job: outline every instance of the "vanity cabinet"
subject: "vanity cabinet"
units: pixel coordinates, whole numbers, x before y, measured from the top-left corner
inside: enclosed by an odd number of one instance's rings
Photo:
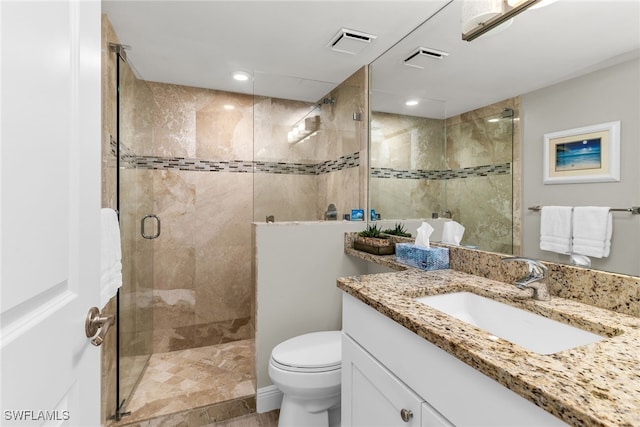
[[[542,426],[567,426],[564,422],[397,323],[353,297],[345,293],[343,297],[343,354],[342,377],[342,427],[407,426]],[[403,409],[412,413],[404,412],[405,416],[400,415]]]
[[[342,425],[355,427],[396,426],[418,427],[425,426],[449,427],[453,425],[445,419],[418,395],[410,389],[350,338],[343,334],[343,358],[342,362],[343,378],[342,396],[349,396],[348,403],[343,402]]]

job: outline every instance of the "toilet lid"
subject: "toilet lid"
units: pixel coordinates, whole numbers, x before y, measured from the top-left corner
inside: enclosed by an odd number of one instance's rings
[[[282,342],[274,348],[271,355],[273,360],[283,368],[293,370],[309,370],[313,371],[320,370],[328,370],[340,368],[341,364],[341,335],[340,331],[327,331],[325,332],[318,332],[301,335]]]

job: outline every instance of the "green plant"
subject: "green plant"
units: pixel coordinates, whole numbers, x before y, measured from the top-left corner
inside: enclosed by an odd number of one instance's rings
[[[395,223],[395,228],[391,229],[387,229],[380,232],[382,233],[392,235],[394,235],[404,237],[411,237],[411,234],[406,231],[403,224],[399,223]]]
[[[362,237],[379,238],[384,238],[384,236],[381,236],[381,231],[378,227],[377,225],[369,225],[365,230],[358,233],[358,235]]]

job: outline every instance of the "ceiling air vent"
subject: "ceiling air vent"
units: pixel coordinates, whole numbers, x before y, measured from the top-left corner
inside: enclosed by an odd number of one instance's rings
[[[431,59],[441,59],[449,55],[447,52],[441,51],[435,49],[420,47],[413,52],[403,61],[405,65],[418,68],[423,68],[428,65]]]
[[[331,49],[335,51],[352,54],[356,54],[363,50],[367,46],[376,38],[376,36],[343,28],[334,36],[328,46]]]

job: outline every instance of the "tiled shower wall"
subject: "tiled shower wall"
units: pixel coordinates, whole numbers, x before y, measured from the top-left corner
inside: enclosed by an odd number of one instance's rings
[[[453,117],[446,119],[446,159],[448,167],[455,170],[461,168],[479,171],[462,178],[446,180],[446,197],[447,209],[451,210],[454,218],[466,227],[463,243],[474,245],[488,251],[511,254],[520,254],[520,98],[516,97]],[[512,109],[514,113],[513,120],[503,119],[496,122],[487,122],[489,118],[499,117],[504,109]],[[494,166],[492,172],[481,171],[484,165]]]
[[[442,120],[386,113],[372,112],[371,159],[370,206],[385,219],[430,218],[432,212],[440,212],[443,207],[444,181],[438,176],[424,176],[425,172],[446,170],[444,154],[444,124]]]
[[[254,158],[256,162],[254,221],[264,221],[267,215],[274,215],[277,221],[299,221],[324,219],[324,214],[330,202],[336,206],[339,218],[345,213],[350,213],[352,208],[363,208],[367,205],[362,175],[366,156],[367,134],[366,93],[366,68],[362,68],[351,76],[325,97],[327,104],[319,100],[320,108],[313,113],[320,115],[320,131],[306,141],[293,144],[288,142],[287,135],[293,125],[318,104],[313,104],[270,98],[260,98],[256,100],[255,117],[256,125]],[[264,172],[263,162],[274,170]],[[360,113],[360,120],[354,120],[354,113]],[[295,168],[294,174],[284,168]]]
[[[477,245],[486,250],[507,253],[519,253],[520,232],[519,221],[519,150],[520,142],[519,119],[519,98],[515,98],[443,120],[379,113],[372,113],[371,160],[371,206],[386,219],[429,218],[434,211],[440,214],[446,209],[451,211],[454,219],[466,227],[462,244]],[[513,151],[511,137],[511,119],[488,124],[487,118],[500,115],[505,108],[514,109]]]
[[[127,163],[130,169],[152,171],[156,214],[162,219],[162,234],[155,242],[154,253],[153,352],[164,352],[253,337],[254,293],[251,265],[252,248],[251,221],[264,221],[265,215],[275,215],[276,221],[322,219],[328,203],[337,204],[340,214],[360,205],[360,147],[366,140],[366,115],[362,114],[362,121],[353,120],[353,112],[364,112],[364,69],[330,93],[335,103],[321,106],[321,131],[310,140],[300,144],[290,144],[286,138],[291,125],[311,109],[309,103],[254,96],[158,83],[148,83],[155,100],[153,145],[131,153]]]
[[[171,159],[178,157],[188,159],[250,159],[252,148],[252,97],[167,84],[149,83],[155,102],[153,123],[155,143],[142,152],[132,152],[131,167],[152,171],[156,214],[162,219],[162,233],[154,242],[153,353],[171,351],[214,344],[252,337],[252,296],[250,264],[251,244],[250,232],[252,187],[252,175],[227,171],[214,172],[178,167]],[[234,110],[225,110],[224,105],[234,105]]]

